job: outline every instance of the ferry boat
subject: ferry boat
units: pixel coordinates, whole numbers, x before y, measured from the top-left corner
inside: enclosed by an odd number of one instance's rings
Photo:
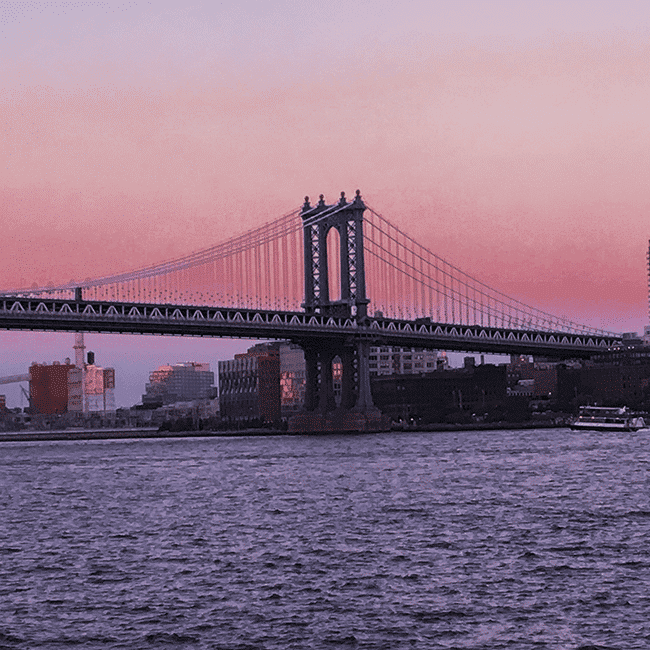
[[[643,418],[632,413],[625,407],[613,407],[581,406],[578,417],[572,422],[571,429],[576,430],[628,431],[636,431],[640,429],[647,428]]]

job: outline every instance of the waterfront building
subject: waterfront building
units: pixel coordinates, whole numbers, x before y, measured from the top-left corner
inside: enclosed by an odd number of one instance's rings
[[[527,397],[532,398],[534,394],[534,379],[522,379],[514,386],[507,388],[507,394],[510,396],[514,396]]]
[[[434,422],[443,421],[450,412],[466,412],[470,415],[475,414],[482,414],[503,404],[507,396],[506,367],[487,364],[477,366],[468,365],[464,368],[428,373],[423,375],[402,374],[374,377],[371,384],[373,400],[393,421],[408,421],[412,419],[424,422]]]
[[[225,420],[238,421],[252,420],[262,418],[266,421],[275,421],[288,418],[302,410],[304,404],[306,383],[306,374],[304,354],[300,346],[286,341],[255,344],[244,354],[235,355],[233,360],[219,362],[219,390],[221,415]]]
[[[645,328],[643,339],[635,333],[624,333],[621,344],[598,352],[587,361],[570,363],[566,362],[557,365],[557,399],[567,410],[581,405],[594,404],[605,406],[627,406],[634,409],[650,410],[650,349],[645,340],[650,333],[650,328]]]
[[[219,402],[218,398],[208,398],[206,399],[199,399],[188,401],[177,402],[164,405],[160,410],[166,419],[192,416],[201,419],[219,417]]]
[[[84,410],[84,392],[83,388],[84,378],[84,366],[78,368],[75,364],[68,372],[68,412],[77,413],[82,413]]]
[[[33,362],[29,369],[30,400],[32,412],[39,414],[62,414],[68,412],[68,380],[69,372],[76,367],[68,363],[55,362],[51,365]]]
[[[533,371],[533,397],[541,399],[555,399],[557,396],[557,368],[558,364],[549,362],[545,363],[540,363],[536,362]]]
[[[531,358],[526,355],[511,355],[510,362],[507,366],[507,379],[509,387],[514,387],[522,380],[532,380],[534,371],[535,365]]]
[[[281,409],[280,358],[279,350],[270,348],[272,344],[258,344],[243,354],[237,354],[233,360],[220,361],[218,366],[220,411],[222,419],[232,422],[249,422],[257,420],[268,422],[280,421]]]
[[[304,404],[306,384],[306,372],[304,352],[298,345],[283,341],[272,344],[276,346],[280,357],[281,416],[283,419],[287,419],[302,410]]]
[[[115,382],[115,368],[104,368],[91,364],[84,364],[81,368],[74,366],[68,371],[68,412],[75,413],[112,412],[116,411],[114,394]]]
[[[446,355],[439,355],[437,351],[412,348],[406,348],[387,346],[371,346],[369,356],[369,367],[371,376],[383,376],[397,374],[419,374],[432,372],[441,367],[446,367]]]
[[[507,366],[507,380],[511,395],[526,395],[532,398],[541,399],[555,399],[557,395],[557,368],[558,362],[534,360],[527,356],[512,355],[510,362]]]
[[[151,372],[149,380],[145,388],[146,392],[142,397],[143,405],[150,406],[169,404],[177,402],[211,398],[216,396],[216,390],[214,386],[214,373],[210,371],[209,363],[186,362],[169,365],[164,365]]]
[[[558,366],[558,401],[568,409],[579,405],[626,406],[635,409],[650,410],[650,365],[645,363],[622,363],[618,360],[611,363],[590,363],[577,367],[569,367],[563,364]]]
[[[96,412],[112,412],[116,410],[115,405],[114,391],[115,383],[115,372],[113,368],[103,368],[93,364],[85,366],[85,412],[89,413]]]

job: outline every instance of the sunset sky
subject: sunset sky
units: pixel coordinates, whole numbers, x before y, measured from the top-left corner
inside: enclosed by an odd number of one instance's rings
[[[203,248],[292,210],[306,194],[334,197],[359,188],[370,205],[442,257],[494,287],[535,307],[613,331],[640,331],[648,321],[646,255],[650,231],[650,4],[647,0],[441,1],[354,0],[181,2],[177,0],[69,2],[2,1],[0,9],[0,288],[95,277],[138,267]],[[250,343],[88,335],[100,364],[117,367],[119,404],[133,404],[143,391],[148,371],[160,363],[227,358]],[[72,355],[73,334],[35,334],[0,332],[0,376],[26,371],[31,360],[52,362]],[[1,386],[11,406],[18,405],[16,386]]]

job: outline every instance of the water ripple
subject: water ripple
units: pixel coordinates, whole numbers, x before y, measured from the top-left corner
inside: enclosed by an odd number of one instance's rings
[[[649,565],[650,493],[647,489],[648,446],[643,435],[569,433],[564,430],[375,435],[32,443],[5,443],[0,461],[0,648],[207,648],[225,649],[380,648],[636,649],[650,647],[647,586]]]

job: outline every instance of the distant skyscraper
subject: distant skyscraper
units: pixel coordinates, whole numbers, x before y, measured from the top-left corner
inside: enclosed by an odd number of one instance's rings
[[[649,244],[647,258],[647,262],[648,282],[648,321],[650,324],[650,241],[649,239]]]
[[[142,398],[144,405],[165,404],[214,397],[214,373],[210,371],[209,363],[186,362],[172,365],[164,365],[150,373],[150,380],[146,387],[146,392]]]

